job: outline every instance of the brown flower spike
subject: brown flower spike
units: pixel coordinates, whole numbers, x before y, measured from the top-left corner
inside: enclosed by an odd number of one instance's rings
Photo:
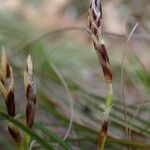
[[[25,93],[27,102],[26,111],[26,125],[30,128],[32,128],[35,114],[36,97],[36,92],[35,77],[33,71],[33,67],[31,59],[31,57],[29,54],[27,61],[26,68],[24,73],[24,77]]]
[[[108,83],[108,84],[112,82],[112,74],[110,66],[109,58],[107,52],[103,41],[102,40],[100,45],[100,43],[94,44],[95,49],[96,49],[99,60],[102,67],[103,73],[107,83]]]
[[[14,80],[12,68],[8,62],[8,60],[4,49],[3,49],[1,54],[0,69],[0,88],[4,97],[7,110],[8,115],[12,116],[10,117],[15,117],[16,113],[15,115],[15,108],[14,91]],[[10,124],[8,128],[9,132],[11,136],[15,142],[16,143],[18,144],[21,140],[21,136],[18,129],[14,126]]]
[[[14,80],[13,75],[12,68],[8,62],[6,54],[3,48],[1,56],[1,66],[0,73],[1,87],[2,93],[4,97],[7,108],[7,111],[10,116],[15,117],[15,108],[14,93]]]
[[[89,12],[88,21],[88,25],[91,35],[91,37],[93,41],[94,47],[97,53],[97,55],[103,71],[104,77],[106,81],[109,88],[109,91],[104,110],[103,118],[101,128],[101,130],[99,134],[98,145],[98,150],[103,150],[104,148],[105,143],[107,135],[108,125],[109,113],[112,103],[112,97],[113,93],[112,88],[112,75],[109,58],[107,52],[107,51],[101,36],[102,24],[102,13],[101,0],[92,0],[90,1]]]
[[[101,35],[102,21],[102,15],[101,0],[91,0],[90,3],[89,11],[88,22],[88,26],[90,30],[92,39],[99,59],[100,60],[100,64],[101,64],[105,79],[106,79],[107,83],[111,83],[112,81],[112,75],[109,59],[106,48],[105,47],[104,43],[101,39]]]

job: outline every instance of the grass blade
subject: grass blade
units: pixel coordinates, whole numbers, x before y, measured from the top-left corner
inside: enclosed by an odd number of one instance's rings
[[[53,145],[51,145],[42,138],[37,134],[30,129],[28,128],[24,125],[18,121],[14,119],[8,115],[2,112],[0,112],[0,117],[10,122],[20,129],[31,137],[45,149],[49,150],[53,150],[55,149],[51,146]]]
[[[38,123],[35,125],[37,129],[38,128],[40,130],[51,139],[63,146],[65,150],[71,150],[71,146],[65,142],[58,136],[53,132],[46,127],[43,123]]]

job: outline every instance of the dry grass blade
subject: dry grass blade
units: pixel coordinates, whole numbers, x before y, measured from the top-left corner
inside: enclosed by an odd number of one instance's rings
[[[124,90],[124,66],[125,52],[126,48],[127,50],[128,44],[134,32],[138,26],[138,24],[135,24],[135,25],[131,31],[128,37],[127,42],[124,49],[123,50],[122,58],[121,67],[121,81],[122,93],[122,97],[124,108],[124,120],[126,124],[125,129],[127,136],[128,134],[128,128],[127,123],[128,125],[127,120],[127,115],[126,104]]]
[[[69,90],[69,88],[66,82],[63,77],[54,64],[51,63],[51,65],[53,69],[58,76],[62,83],[64,87],[67,92],[69,98],[70,106],[70,120],[69,124],[68,129],[63,139],[64,140],[66,140],[70,133],[73,122],[74,117],[74,113],[73,100],[72,96]]]

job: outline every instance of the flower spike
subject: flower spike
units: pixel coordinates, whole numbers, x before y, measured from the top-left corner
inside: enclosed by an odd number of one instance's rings
[[[14,89],[14,80],[12,68],[8,61],[5,50],[4,49],[3,47],[2,50],[0,64],[0,90],[1,90],[4,97],[5,102],[7,110],[8,115],[12,117],[15,117],[16,113],[15,115],[15,106]],[[14,125],[10,124],[8,126],[9,135],[10,134],[13,140],[14,140],[16,144],[19,144],[21,140],[21,136],[19,130]]]
[[[35,77],[33,71],[33,67],[32,62],[30,54],[27,59],[26,69],[25,69],[24,73],[24,77],[25,93],[27,102],[26,111],[26,123],[29,128],[32,128],[34,119],[35,112],[36,96],[36,92]]]

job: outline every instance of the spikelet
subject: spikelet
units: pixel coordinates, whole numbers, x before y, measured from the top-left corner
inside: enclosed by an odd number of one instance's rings
[[[93,34],[97,39],[98,41],[100,38],[101,33],[101,29],[102,13],[101,4],[100,0],[91,0],[90,3],[89,9],[88,24],[90,31],[91,29],[91,34]]]
[[[89,11],[88,22],[88,26],[91,33],[91,36],[93,41],[94,47],[97,52],[98,57],[101,65],[102,67],[103,73],[107,83],[111,83],[112,81],[112,74],[109,59],[106,48],[105,47],[104,43],[101,36],[102,20],[102,15],[101,0],[91,0],[90,3]]]
[[[7,110],[8,115],[12,116],[10,117],[15,117],[16,113],[15,115],[15,108],[14,91],[14,80],[12,68],[9,63],[4,49],[3,47],[1,55],[0,68],[0,88],[4,97]],[[14,126],[11,124],[9,124],[8,129],[10,134],[12,138],[17,144],[20,143],[21,139],[21,136],[18,129]]]
[[[98,150],[103,150],[103,149],[105,142],[107,134],[108,128],[108,121],[103,121],[101,127],[101,129],[99,135],[98,148]]]
[[[112,81],[112,74],[110,66],[110,63],[106,48],[105,47],[103,40],[100,45],[100,43],[98,43],[95,45],[94,46],[97,52],[98,57],[103,71],[103,73],[107,83],[110,84]]]
[[[36,92],[35,77],[33,71],[33,67],[31,59],[31,57],[29,54],[27,61],[26,68],[24,72],[24,79],[25,93],[27,102],[26,111],[26,125],[30,128],[32,128],[35,114],[35,110],[36,98]]]
[[[14,93],[14,80],[12,68],[8,62],[6,54],[4,49],[2,50],[1,61],[0,72],[1,84],[1,88],[3,95],[5,99],[5,102],[7,107],[7,111],[10,116],[14,117],[15,115],[15,108]]]

